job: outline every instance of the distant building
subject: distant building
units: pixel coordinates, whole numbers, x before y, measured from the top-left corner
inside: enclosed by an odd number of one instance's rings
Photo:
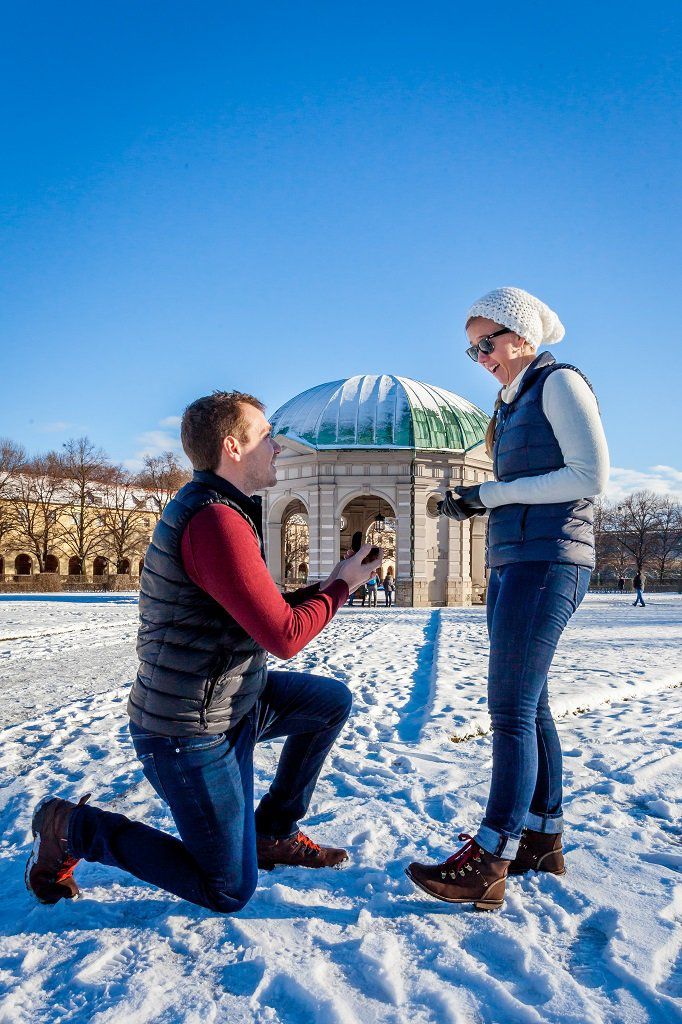
[[[460,523],[437,516],[436,505],[448,487],[492,479],[492,465],[483,444],[489,416],[467,400],[442,388],[393,375],[361,375],[319,385],[294,397],[275,412],[270,421],[284,449],[278,460],[278,484],[264,493],[264,520],[268,563],[275,580],[284,588],[324,579],[351,544],[355,531],[386,548],[382,576],[391,568],[397,580],[397,603],[404,606],[468,605],[483,598],[485,590],[485,516]]]
[[[27,499],[21,502],[8,498],[0,499],[0,521],[7,525],[0,543],[0,587],[5,590],[115,589],[132,589],[138,586],[146,549],[159,516],[147,494],[140,489],[126,498],[125,504],[112,505],[95,487],[88,490],[88,506],[80,510],[62,498],[54,497],[49,502]],[[50,516],[49,539],[45,545],[38,540],[34,543],[20,524],[29,522],[35,537],[39,532],[39,523]],[[74,553],[74,539],[79,531],[83,537],[83,558]],[[19,518],[17,510],[18,503],[24,514]],[[40,561],[35,547],[40,547]]]

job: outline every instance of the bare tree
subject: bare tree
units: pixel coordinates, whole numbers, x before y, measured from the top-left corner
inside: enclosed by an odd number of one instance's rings
[[[15,526],[15,518],[13,500],[16,494],[16,484],[18,475],[26,461],[26,453],[22,446],[7,438],[0,438],[0,542],[6,536],[12,532]]]
[[[103,544],[104,530],[101,513],[101,486],[111,479],[112,468],[104,452],[96,447],[87,437],[68,440],[63,446],[64,450],[60,460],[63,479],[64,506],[61,518],[63,526],[62,543],[78,561],[80,573],[84,572],[84,562]]]
[[[117,572],[122,571],[121,566],[128,557],[146,547],[148,538],[149,513],[135,477],[121,466],[112,467],[110,477],[100,487],[102,506],[100,513],[100,520],[103,527],[103,537],[109,557],[116,567]]]
[[[646,565],[653,563],[658,542],[658,526],[662,497],[650,491],[642,490],[631,494],[611,509],[610,524],[614,538],[622,550],[630,555],[635,564],[638,573],[642,573]]]
[[[599,497],[595,500],[594,507],[595,557],[596,561],[595,571],[598,582],[602,574],[621,577],[625,575],[630,558],[629,552],[618,542],[623,532],[621,528],[621,515],[617,510],[617,506],[609,504],[605,499]]]
[[[182,466],[177,457],[172,451],[166,451],[156,456],[145,456],[144,461],[144,467],[137,479],[138,486],[142,487],[149,492],[149,497],[156,513],[160,516],[177,491],[191,478],[191,474]]]
[[[658,581],[662,583],[675,560],[682,556],[682,508],[678,502],[668,497],[662,497],[659,503],[656,531],[656,542],[653,555],[653,561],[658,577]]]
[[[51,452],[46,455],[37,457],[27,462],[14,480],[14,495],[12,501],[13,525],[15,534],[30,547],[36,558],[39,572],[45,572],[48,555],[60,540],[61,527],[59,515],[63,478],[63,469],[60,458],[56,453]]]

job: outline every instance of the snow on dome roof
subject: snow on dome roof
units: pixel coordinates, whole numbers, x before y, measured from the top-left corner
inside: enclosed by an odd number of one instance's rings
[[[277,410],[271,418],[273,433],[287,436],[318,449],[379,448],[424,449],[460,451],[470,449],[483,441],[489,419],[487,414],[463,398],[442,388],[398,376],[383,375],[360,375],[319,385],[295,396]]]

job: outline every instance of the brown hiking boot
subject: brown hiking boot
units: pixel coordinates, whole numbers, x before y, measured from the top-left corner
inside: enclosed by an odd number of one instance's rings
[[[345,849],[321,846],[315,843],[299,830],[294,836],[281,839],[269,839],[257,836],[257,846],[258,868],[271,871],[276,865],[298,866],[310,868],[338,867],[349,859]]]
[[[509,866],[509,875],[519,875],[531,870],[539,872],[547,872],[557,875],[562,875],[566,873],[565,864],[562,849],[562,834],[553,834],[543,833],[527,829],[523,831],[516,856]]]
[[[67,848],[68,822],[72,811],[89,800],[91,794],[85,794],[76,804],[59,798],[46,798],[37,805],[32,818],[33,848],[26,865],[25,874],[26,887],[41,903],[53,905],[63,898],[78,899],[80,892],[72,873],[79,860],[69,855]]]
[[[443,863],[435,865],[427,865],[413,862],[406,869],[406,873],[413,883],[433,898],[452,903],[473,903],[477,910],[495,910],[502,906],[505,892],[505,884],[509,861],[493,856],[481,848],[470,835],[463,833],[459,837],[460,841],[468,840],[463,847]]]

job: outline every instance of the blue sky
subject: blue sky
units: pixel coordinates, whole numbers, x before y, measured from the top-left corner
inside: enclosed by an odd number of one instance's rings
[[[480,10],[456,3],[399,4],[116,3],[5,7],[0,60],[3,102],[1,333],[4,359],[0,431],[39,451],[85,432],[121,461],[177,443],[176,418],[188,401],[217,387],[253,391],[273,410],[294,394],[319,382],[366,372],[395,373],[442,385],[490,410],[496,385],[464,356],[463,318],[470,303],[490,288],[509,283],[534,291],[557,310],[567,328],[566,340],[552,351],[586,371],[599,395],[615,468],[614,487],[653,483],[682,492],[679,416],[681,255],[682,49],[680,4],[490,3]]]

